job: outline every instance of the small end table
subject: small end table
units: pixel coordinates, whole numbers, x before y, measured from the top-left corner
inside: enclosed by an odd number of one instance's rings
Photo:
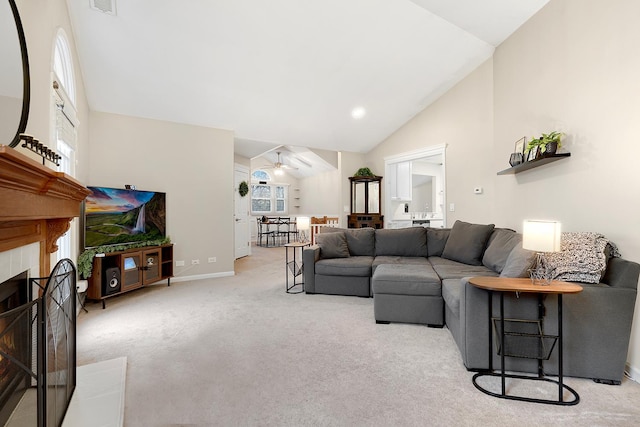
[[[294,294],[304,292],[304,282],[303,277],[299,283],[296,279],[304,273],[304,267],[302,253],[304,247],[312,245],[310,242],[293,242],[284,244],[286,256],[286,292]],[[293,257],[292,261],[289,261],[289,249],[293,248]],[[297,248],[300,248],[300,263],[296,260]],[[289,286],[289,277],[291,274],[293,278],[293,283]],[[301,287],[297,290],[292,290],[297,286]]]
[[[472,381],[475,387],[484,393],[492,396],[507,399],[559,405],[576,405],[579,401],[579,396],[577,392],[563,383],[563,355],[562,332],[562,294],[580,293],[583,289],[581,286],[573,283],[553,281],[548,285],[535,285],[527,278],[477,277],[472,277],[468,282],[474,286],[488,291],[489,301],[489,372],[481,372],[474,375]],[[542,327],[542,312],[537,321],[504,318],[504,296],[505,292],[526,293],[537,293],[541,306],[543,294],[556,294],[558,299],[558,336],[543,335]],[[558,400],[532,398],[507,394],[505,383],[506,378],[552,382],[558,385]],[[538,359],[538,376],[505,374],[505,356],[512,357],[524,357]],[[540,340],[539,348],[549,350],[539,353],[524,354],[516,352],[509,354],[510,342],[504,339],[507,335],[511,341],[534,338]],[[553,350],[556,338],[558,347],[558,381],[545,377],[542,368],[542,360],[547,360]],[[493,333],[492,320],[496,321],[495,326],[500,339],[498,351],[501,358],[501,366],[500,373],[493,372]],[[501,393],[488,390],[477,383],[477,379],[484,376],[496,376],[501,377]],[[509,332],[505,330],[505,322],[537,323],[537,332]],[[493,319],[493,292],[500,292],[500,309],[499,318]],[[573,395],[573,400],[566,401],[562,398],[565,389]]]

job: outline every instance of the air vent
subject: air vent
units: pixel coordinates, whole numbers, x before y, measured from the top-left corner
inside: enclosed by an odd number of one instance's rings
[[[90,0],[90,7],[95,10],[114,16],[116,15],[116,9],[115,0]]]

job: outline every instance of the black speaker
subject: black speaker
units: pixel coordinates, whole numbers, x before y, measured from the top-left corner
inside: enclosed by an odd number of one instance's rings
[[[103,277],[103,296],[105,296],[120,292],[121,288],[121,271],[119,267],[112,267],[106,269]]]

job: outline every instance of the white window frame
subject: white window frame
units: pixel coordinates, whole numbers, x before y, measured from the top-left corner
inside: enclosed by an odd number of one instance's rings
[[[281,183],[275,183],[271,182],[271,177],[268,172],[261,170],[252,171],[251,178],[251,214],[255,216],[283,216],[288,215],[289,207],[289,203],[288,199],[289,193],[289,184]],[[253,200],[263,200],[267,198],[258,198],[253,196],[253,192],[254,186],[265,186],[270,188],[270,196],[268,199],[270,202],[270,209],[263,211],[253,210]],[[267,180],[259,180],[254,177],[254,173],[260,171],[261,171],[267,174],[268,178]],[[277,198],[278,188],[282,188],[285,196],[281,198]],[[278,201],[283,201],[283,210],[277,210]]]
[[[74,177],[76,173],[75,166],[76,166],[77,132],[78,120],[75,105],[76,96],[74,70],[68,39],[63,29],[59,28],[56,34],[53,50],[53,60],[51,76],[52,87],[51,102],[52,140],[56,142],[56,151],[61,157],[59,163],[58,170]],[[76,259],[78,250],[73,243],[78,241],[78,226],[76,218],[71,223],[70,229],[57,240],[58,250],[55,255],[58,260],[65,258]]]

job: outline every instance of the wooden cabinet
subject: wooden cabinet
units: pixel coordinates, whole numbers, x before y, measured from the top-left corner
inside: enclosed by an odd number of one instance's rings
[[[173,275],[173,244],[146,247],[117,252],[99,254],[94,257],[92,274],[88,281],[88,287],[87,298],[94,300],[101,300],[105,307],[105,299],[114,296],[166,279],[170,286],[170,279]]]
[[[360,176],[358,177],[350,177],[351,185],[351,213],[348,217],[348,228],[354,228],[370,227],[377,228],[383,228],[383,216],[381,213],[381,176]]]

